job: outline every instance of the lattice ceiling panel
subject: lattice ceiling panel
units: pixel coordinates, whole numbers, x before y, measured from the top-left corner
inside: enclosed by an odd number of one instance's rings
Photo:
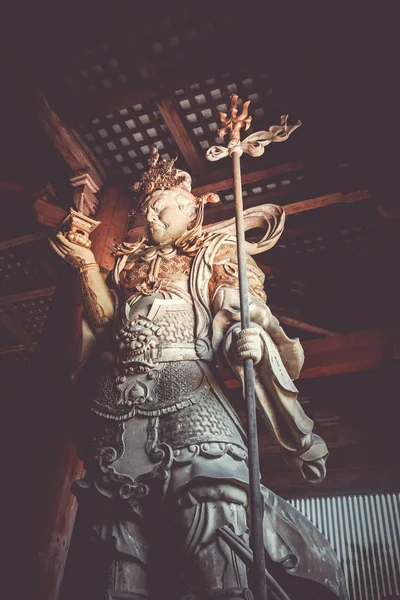
[[[268,180],[261,180],[254,183],[245,184],[242,186],[244,199],[248,199],[255,198],[269,192],[275,192],[281,189],[292,186],[304,181],[306,177],[306,174],[302,172],[294,172],[277,177],[266,179]],[[234,193],[233,188],[218,192],[222,201],[225,202],[230,202],[234,201]],[[265,203],[265,197],[263,201]]]
[[[3,307],[6,313],[19,323],[26,332],[31,336],[33,341],[36,341],[42,330],[52,301],[52,295],[44,298],[29,300],[7,305]]]
[[[53,281],[49,275],[43,270],[40,264],[39,259],[43,245],[41,241],[21,246],[17,246],[0,252],[0,294],[5,295],[17,293],[39,288],[53,285]]]
[[[218,17],[211,14],[190,14],[189,10],[184,8],[174,12],[173,17],[165,11],[164,15],[153,15],[153,19],[147,19],[143,27],[142,35],[146,51],[161,72],[169,71],[173,72],[178,69],[189,68],[201,60],[203,56],[209,54],[210,50],[221,39],[220,32],[221,23]],[[226,10],[224,16],[224,29],[228,30],[229,22],[232,18]]]
[[[176,143],[155,104],[148,102],[143,102],[93,120],[89,123],[81,125],[77,128],[108,172],[115,172],[129,177],[132,181],[140,175],[147,166],[152,144],[157,144],[161,157],[167,160],[179,155]],[[187,165],[180,156],[175,166],[187,170]]]
[[[58,73],[53,76],[51,83],[51,91],[57,90],[60,95],[64,104],[69,100],[73,101],[94,98],[102,96],[106,93],[121,93],[141,80],[137,71],[132,67],[127,71],[121,63],[120,54],[112,41],[100,37],[98,43],[91,44],[91,46],[71,56]]]
[[[350,256],[366,257],[375,255],[386,243],[386,237],[385,230],[381,223],[368,223],[350,224],[346,226],[337,226],[333,229],[328,230],[325,226],[319,233],[295,239],[285,240],[277,244],[275,252],[284,252],[287,259],[292,255],[302,258],[306,256],[311,260],[320,259],[322,255],[341,253]]]
[[[176,89],[174,93],[178,111],[190,134],[193,142],[203,153],[212,145],[220,145],[223,141],[218,137],[219,119],[219,112],[228,112],[231,94],[237,93],[241,99],[251,100],[251,114],[253,119],[251,128],[246,133],[251,133],[260,129],[266,129],[268,125],[276,124],[271,122],[271,103],[272,89],[267,75],[258,73],[253,75],[226,72],[221,77],[212,77],[189,86]]]

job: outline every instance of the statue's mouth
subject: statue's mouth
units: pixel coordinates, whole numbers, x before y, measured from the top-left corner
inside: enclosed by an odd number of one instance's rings
[[[167,230],[169,227],[169,223],[168,223],[161,221],[160,222],[154,223],[154,222],[150,224],[150,229],[158,229]]]

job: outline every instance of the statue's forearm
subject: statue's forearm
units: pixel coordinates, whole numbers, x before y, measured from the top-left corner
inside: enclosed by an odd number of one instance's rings
[[[88,322],[94,334],[101,333],[108,323],[113,321],[115,308],[112,295],[101,275],[98,266],[93,263],[88,269],[84,267],[80,269],[80,280],[84,306]]]

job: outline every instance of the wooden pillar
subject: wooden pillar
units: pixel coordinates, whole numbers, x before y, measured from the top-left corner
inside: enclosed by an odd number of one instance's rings
[[[57,600],[61,585],[77,509],[76,499],[70,492],[71,483],[83,475],[83,465],[78,457],[68,421],[67,396],[71,391],[68,384],[68,375],[75,362],[81,343],[80,324],[83,308],[77,275],[67,265],[61,265],[62,273],[60,279],[60,283],[56,291],[44,341],[39,352],[39,370],[41,364],[43,376],[38,375],[41,382],[39,387],[43,390],[43,377],[47,380],[44,396],[48,399],[42,403],[41,417],[47,424],[40,426],[46,441],[42,441],[42,455],[47,458],[49,452],[51,457],[42,474],[43,497],[39,507],[40,531],[39,597],[45,600]],[[93,250],[105,279],[115,260],[111,254],[116,243],[123,240],[127,227],[129,204],[129,193],[121,184],[110,182],[103,188],[99,209],[96,214],[96,219],[100,220],[101,224],[93,235]],[[57,365],[49,367],[57,354]]]
[[[91,237],[92,243],[92,249],[104,277],[106,277],[109,271],[114,265],[113,251],[116,245],[124,239],[127,227],[130,204],[128,190],[117,183],[110,182],[105,186],[99,209],[96,214],[95,218],[101,221],[101,225],[94,231]]]

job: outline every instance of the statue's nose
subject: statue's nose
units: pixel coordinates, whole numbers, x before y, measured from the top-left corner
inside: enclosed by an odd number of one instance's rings
[[[149,208],[146,215],[146,219],[148,222],[152,222],[156,220],[157,219],[157,215],[155,211],[153,209]]]

